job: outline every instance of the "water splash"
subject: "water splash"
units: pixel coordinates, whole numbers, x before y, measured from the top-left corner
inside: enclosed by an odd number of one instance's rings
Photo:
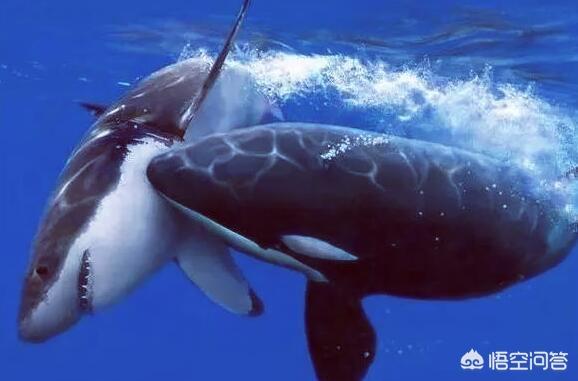
[[[564,200],[576,200],[578,189],[574,182],[560,181],[564,173],[578,166],[577,143],[577,123],[572,114],[538,96],[531,86],[518,86],[508,83],[497,83],[493,80],[491,67],[482,72],[458,79],[436,75],[427,63],[412,67],[394,68],[379,60],[365,61],[355,56],[339,55],[305,55],[289,52],[261,52],[249,49],[235,53],[228,65],[249,70],[259,89],[275,102],[282,105],[305,99],[334,108],[345,108],[357,112],[366,125],[365,129],[436,142],[477,152],[511,163],[525,169],[540,183],[542,190],[563,195]],[[195,57],[211,60],[205,51],[192,52]],[[574,210],[573,203],[567,201],[563,208]]]
[[[356,147],[385,145],[385,144],[389,143],[389,139],[385,136],[377,136],[368,134],[367,136],[361,135],[354,137],[355,138],[346,137],[341,141],[337,144],[332,146],[327,147],[327,150],[321,154],[321,159],[329,161],[350,150]]]

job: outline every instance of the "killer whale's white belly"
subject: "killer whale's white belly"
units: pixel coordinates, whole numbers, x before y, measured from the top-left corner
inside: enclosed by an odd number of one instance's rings
[[[150,185],[146,176],[146,169],[151,159],[157,155],[168,150],[168,146],[148,137],[129,147],[127,155],[121,166],[121,173],[117,187],[102,199],[89,225],[72,245],[68,261],[73,261],[74,266],[78,266],[84,252],[89,249],[90,257],[90,275],[89,284],[92,309],[97,310],[113,303],[136,287],[139,283],[171,258],[171,250],[176,232],[176,228],[172,210]]]

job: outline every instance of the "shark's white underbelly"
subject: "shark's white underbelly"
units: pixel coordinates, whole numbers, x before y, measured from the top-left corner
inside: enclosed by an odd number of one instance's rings
[[[146,168],[152,158],[168,149],[165,145],[153,139],[146,139],[129,147],[129,151],[121,167],[121,175],[117,187],[103,198],[87,228],[72,245],[69,257],[73,266],[78,266],[85,250],[90,250],[90,276],[89,283],[92,308],[98,310],[113,303],[136,287],[138,284],[172,257],[171,249],[176,231],[175,222],[170,208],[151,186],[146,177]]]

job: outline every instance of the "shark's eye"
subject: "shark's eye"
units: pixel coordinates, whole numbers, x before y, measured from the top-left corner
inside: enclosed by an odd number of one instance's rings
[[[38,265],[35,269],[36,274],[42,278],[46,277],[49,273],[49,270],[47,266],[43,265]]]

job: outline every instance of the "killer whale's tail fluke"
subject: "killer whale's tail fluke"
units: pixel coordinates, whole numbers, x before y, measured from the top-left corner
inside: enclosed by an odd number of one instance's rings
[[[376,342],[375,332],[364,312],[361,300],[358,296],[336,287],[329,283],[309,282],[307,286],[306,297],[306,309],[305,313],[307,338],[310,353],[314,366],[319,381],[360,381],[365,375],[374,358]]]
[[[190,101],[183,110],[180,120],[179,129],[184,133],[194,118],[208,94],[218,78],[226,58],[230,51],[238,33],[241,25],[245,17],[251,0],[244,0],[238,15],[232,28],[217,58],[213,64],[207,77],[200,90]]]

